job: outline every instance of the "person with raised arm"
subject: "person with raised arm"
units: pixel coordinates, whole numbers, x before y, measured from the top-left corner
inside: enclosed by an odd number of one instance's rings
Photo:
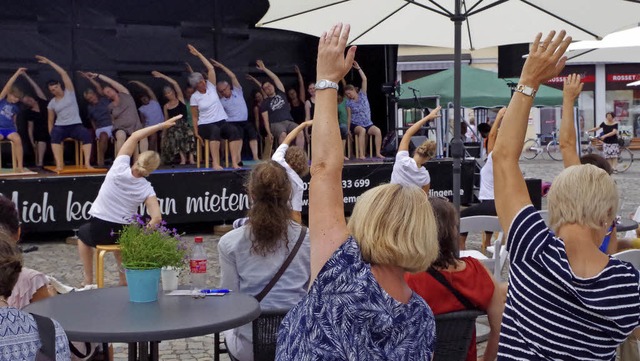
[[[207,69],[207,77],[206,81],[201,73],[196,72],[189,74],[189,84],[197,90],[191,95],[190,104],[194,128],[194,133],[195,137],[203,141],[208,141],[213,163],[213,170],[222,170],[220,159],[220,143],[223,138],[228,139],[230,149],[237,149],[239,143],[241,148],[242,136],[236,127],[230,125],[225,121],[228,117],[221,102],[216,89],[216,75],[214,67],[211,62],[192,45],[188,45],[189,52],[200,59]],[[236,169],[241,167],[238,165],[239,159],[234,159],[238,154],[232,151],[232,168]]]
[[[47,145],[50,141],[50,137],[48,129],[48,99],[39,85],[25,72],[21,74],[27,81],[35,94],[24,94],[21,101],[26,107],[18,116],[26,119],[29,139],[36,155],[36,167],[43,167]]]
[[[316,87],[316,105],[312,146],[314,156],[311,169],[309,224],[311,248],[310,287],[306,296],[288,312],[281,325],[278,335],[276,359],[280,361],[299,360],[392,360],[407,361],[431,359],[435,340],[435,322],[433,314],[422,298],[410,290],[404,279],[404,272],[419,272],[428,268],[438,255],[437,227],[432,209],[423,190],[418,187],[387,184],[376,187],[362,194],[356,203],[348,225],[345,221],[342,182],[343,155],[337,122],[337,83],[351,68],[356,48],[352,47],[344,56],[350,27],[339,24],[320,37],[318,49]]]
[[[183,121],[177,122],[176,126],[164,130],[161,139],[161,155],[166,165],[173,162],[176,156],[179,156],[181,165],[187,164],[187,158],[189,164],[195,164],[194,158],[195,144],[195,140],[193,132],[188,123],[188,116],[189,110],[185,103],[185,99],[182,91],[177,81],[168,76],[157,71],[151,71],[152,75],[156,78],[162,79],[166,81],[170,84],[163,87],[163,93],[167,101],[163,107],[164,119],[168,119],[178,115],[183,115]]]
[[[9,79],[0,93],[0,140],[7,139],[13,143],[13,152],[15,152],[16,164],[13,165],[18,173],[23,172],[23,149],[22,140],[17,130],[16,120],[19,112],[19,108],[17,104],[23,96],[23,93],[13,85],[18,77],[26,72],[26,68],[19,68]]]
[[[407,185],[412,185],[420,187],[424,190],[426,194],[429,194],[430,184],[430,174],[424,166],[426,162],[435,157],[436,149],[436,143],[432,140],[425,140],[415,151],[413,157],[409,157],[409,147],[412,136],[416,133],[427,123],[440,116],[440,105],[426,116],[411,126],[404,134],[399,146],[391,177],[390,183],[395,184]]]
[[[132,157],[137,150],[139,142],[147,138],[151,134],[174,126],[177,121],[182,121],[182,114],[161,123],[135,131],[124,143],[106,176],[97,196],[88,212],[92,217],[89,221],[80,227],[78,233],[78,252],[83,265],[84,275],[84,285],[89,285],[93,283],[93,249],[97,245],[116,244],[118,233],[132,218],[137,212],[139,205],[143,202],[150,217],[149,226],[153,227],[163,221],[158,200],[150,182],[146,178],[160,165],[160,157],[158,153],[153,151],[146,151],[140,154],[134,164],[130,167]],[[124,273],[119,271],[120,285],[126,285],[126,279]],[[120,252],[115,253],[119,269],[121,264],[121,257]]]
[[[290,204],[292,212],[292,219],[298,223],[302,223],[301,211],[302,211],[304,184],[302,178],[309,174],[308,158],[304,150],[299,147],[290,145],[297,137],[300,132],[312,125],[312,121],[305,121],[290,132],[273,154],[272,159],[282,165],[285,169],[291,184]]]
[[[571,41],[563,30],[557,34],[552,31],[542,41],[542,33],[536,36],[522,70],[519,84],[510,102],[492,154],[495,185],[495,202],[500,223],[508,236],[507,245],[510,260],[508,292],[505,311],[503,315],[498,354],[500,360],[562,359],[567,360],[614,360],[616,348],[640,322],[640,273],[630,264],[611,258],[598,249],[608,228],[615,218],[618,207],[618,194],[614,180],[603,170],[589,164],[569,166],[555,178],[548,194],[549,228],[532,204],[519,164],[530,112],[536,92],[540,85],[559,74],[566,62],[565,52]]]
[[[234,147],[231,151],[237,162],[241,161],[242,142],[244,137],[248,139],[254,162],[259,160],[258,151],[258,136],[257,129],[248,119],[248,108],[244,96],[243,89],[234,73],[223,64],[213,59],[210,59],[214,67],[220,68],[229,78],[232,84],[224,80],[217,82],[216,87],[222,104],[228,116],[227,122],[231,125],[235,127],[242,136],[239,142],[234,143]]]
[[[84,90],[83,95],[88,104],[87,107],[87,113],[94,128],[97,139],[97,166],[105,166],[105,156],[109,143],[113,136],[113,126],[111,112],[109,108],[110,100],[104,96],[103,88],[96,78],[95,74],[79,71],[78,73],[92,84],[93,88],[88,88]]]
[[[277,75],[267,68],[262,60],[256,60],[257,68],[265,73],[271,80],[263,82],[261,87],[266,96],[260,108],[266,132],[268,138],[277,140],[279,144],[283,142],[288,133],[297,127],[297,124],[293,121],[293,117],[291,113],[291,107],[288,101],[285,92],[285,87]],[[296,145],[301,148],[304,147],[304,137],[302,133],[299,133],[296,139]]]
[[[357,70],[362,80],[361,87],[359,91],[351,84],[345,86],[344,91],[347,98],[346,104],[348,113],[350,128],[350,132],[358,136],[358,146],[360,154],[355,154],[358,159],[365,159],[365,137],[368,135],[373,135],[376,149],[376,158],[384,158],[381,154],[381,149],[382,139],[381,130],[376,126],[372,122],[370,105],[368,100],[367,91],[368,80],[363,70],[355,60],[352,67]]]
[[[118,82],[103,74],[93,73],[86,73],[89,77],[104,81],[107,84],[102,86],[104,95],[110,100],[109,109],[111,113],[113,126],[113,133],[115,137],[115,150],[116,154],[120,154],[120,150],[128,137],[134,132],[143,127],[141,123],[134,99],[127,88]],[[139,152],[143,152],[148,150],[148,139],[144,138],[138,142]]]
[[[69,138],[77,140],[82,142],[82,150],[84,154],[85,168],[89,169],[93,169],[90,163],[92,143],[93,139],[88,129],[83,126],[80,116],[73,83],[67,72],[54,62],[44,56],[36,55],[37,62],[51,66],[60,76],[64,86],[64,90],[58,80],[51,80],[47,82],[48,89],[54,97],[48,104],[48,127],[51,138],[52,149],[56,164],[55,170],[58,172],[63,170],[64,165],[63,148],[63,144],[64,139]]]
[[[292,118],[295,123],[300,124],[306,120],[311,120],[309,119],[305,119],[306,115],[305,114],[306,95],[305,90],[304,80],[299,67],[295,64],[294,69],[296,76],[298,85],[298,89],[292,87],[287,90],[287,97],[291,108],[291,112]]]
[[[134,80],[128,83],[138,86],[143,92],[138,96],[138,100],[142,104],[138,109],[141,121],[145,127],[152,126],[160,123],[165,120],[164,114],[161,106],[155,94],[151,88],[143,82]],[[159,133],[154,133],[148,137],[148,146],[150,150],[159,151]]]

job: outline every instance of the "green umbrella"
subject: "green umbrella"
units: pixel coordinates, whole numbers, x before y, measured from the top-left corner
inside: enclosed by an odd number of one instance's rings
[[[461,71],[462,84],[461,89],[461,107],[496,107],[508,105],[511,97],[510,83],[515,86],[518,82],[517,78],[500,79],[495,72],[475,68],[468,66],[462,66]],[[398,103],[400,107],[411,108],[415,106],[414,92],[411,88],[416,89],[415,95],[419,98],[437,95],[440,99],[440,104],[446,104],[453,101],[454,93],[454,70],[452,68],[403,84],[401,88],[401,95]],[[554,106],[562,104],[562,91],[551,87],[542,85],[535,96],[534,106]],[[421,100],[420,105],[429,106],[431,102]]]

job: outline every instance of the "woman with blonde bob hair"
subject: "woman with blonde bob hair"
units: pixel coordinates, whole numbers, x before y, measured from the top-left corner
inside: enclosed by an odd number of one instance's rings
[[[424,271],[438,255],[437,227],[432,210],[423,191],[419,187],[394,184],[378,186],[362,194],[356,204],[348,225],[345,221],[342,182],[343,155],[337,117],[337,84],[351,68],[355,54],[355,46],[344,52],[349,32],[348,24],[344,29],[340,23],[321,36],[318,49],[316,86],[329,83],[329,87],[317,88],[313,130],[309,217],[311,249],[310,286],[308,293],[286,316],[279,330],[276,357],[278,361],[299,360],[431,360],[435,338],[435,321],[432,312],[423,300],[409,288],[404,279],[404,272]]]

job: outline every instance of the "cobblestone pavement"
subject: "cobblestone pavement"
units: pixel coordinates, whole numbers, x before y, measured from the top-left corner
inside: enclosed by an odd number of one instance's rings
[[[62,240],[58,239],[33,243],[25,242],[24,246],[32,244],[39,246],[38,251],[25,254],[25,265],[54,276],[64,283],[74,286],[79,286],[82,281],[82,267],[77,255],[76,246],[67,244]],[[162,342],[160,346],[161,359],[166,361],[173,360],[213,360],[213,335]],[[612,175],[617,183],[621,196],[621,210],[619,214],[625,217],[634,212],[636,208],[640,203],[640,188],[637,183],[640,178],[640,164],[634,164],[626,173]],[[529,161],[521,161],[521,167],[526,177],[539,178],[545,181],[551,182],[554,176],[562,170],[562,163],[546,159],[536,159]],[[205,246],[208,254],[209,264],[208,282],[210,286],[218,285],[220,272],[217,260],[217,242],[219,237],[208,234],[205,236]],[[108,254],[105,261],[106,267],[105,273],[106,284],[112,286],[117,284],[117,273],[113,256]],[[127,360],[127,349],[125,344],[115,344],[115,355],[114,360]],[[470,248],[479,248],[479,238],[469,236]],[[484,344],[479,344],[479,355],[484,351]],[[182,284],[189,283],[185,275],[181,280]],[[640,163],[640,154],[637,154],[638,163]],[[229,360],[224,354],[222,360]],[[543,197],[543,209],[546,201]]]

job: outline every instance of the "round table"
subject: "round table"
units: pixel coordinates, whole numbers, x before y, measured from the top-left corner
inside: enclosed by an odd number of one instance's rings
[[[621,218],[617,223],[616,229],[618,233],[619,232],[629,231],[637,229],[639,225],[638,224],[637,222],[631,219],[623,218]]]
[[[61,324],[70,340],[74,341],[103,343],[120,342],[129,343],[129,360],[136,360],[136,343],[140,348],[140,360],[158,360],[158,341],[192,337],[215,333],[234,328],[251,322],[261,314],[259,304],[254,297],[234,292],[221,296],[209,296],[205,298],[196,299],[189,296],[169,296],[161,294],[157,302],[143,303],[133,303],[129,301],[128,291],[126,287],[115,287],[70,293],[49,298],[33,303],[26,307],[25,311],[53,318]]]

